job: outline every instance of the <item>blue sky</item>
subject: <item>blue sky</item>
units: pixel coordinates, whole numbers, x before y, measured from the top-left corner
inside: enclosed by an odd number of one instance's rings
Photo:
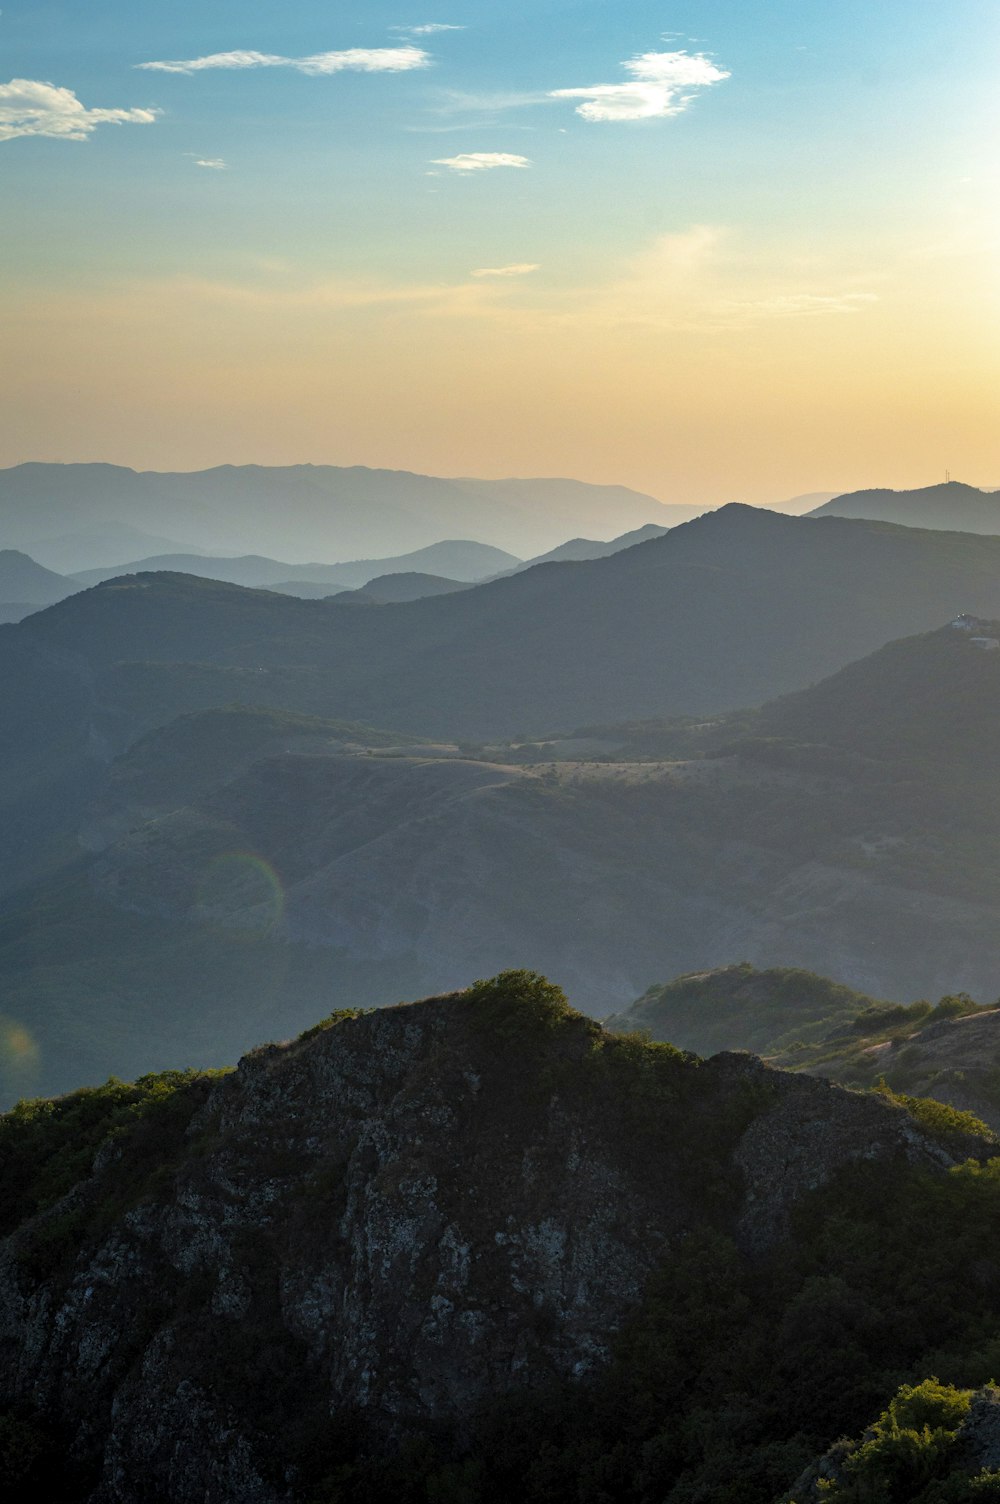
[[[696,485],[708,433],[723,432],[718,394],[773,380],[776,411],[755,416],[767,428],[810,359],[827,362],[838,393],[853,362],[872,360],[867,340],[895,338],[909,383],[914,319],[945,361],[989,379],[983,320],[996,319],[999,10],[994,0],[845,0],[693,0],[677,4],[598,0],[436,5],[283,3],[8,0],[0,17],[0,250],[29,358],[16,435],[4,437],[3,459],[66,457],[86,432],[106,457],[165,463],[169,411],[175,435],[185,384],[198,394],[193,428],[174,461],[297,457],[502,472],[534,467],[669,488]],[[339,400],[360,370],[357,453],[312,421],[282,410],[281,382],[294,366]],[[962,380],[945,399],[960,415],[953,469],[990,465],[987,410],[970,413]],[[250,388],[218,406],[214,440],[206,406],[213,388],[202,337],[211,326]],[[82,110],[126,113],[120,123],[86,118],[81,141],[65,137],[66,98],[5,96],[11,79],[72,91]],[[687,419],[668,439],[691,450],[676,468],[655,458],[665,442],[655,403],[681,396]],[[123,368],[120,388],[105,375],[87,404],[70,378],[84,350]],[[489,359],[478,445],[468,439],[470,400],[443,401]],[[765,475],[754,452],[748,493],[807,480],[808,452]],[[828,475],[829,442],[816,454],[813,484],[837,486],[871,463],[870,442]],[[291,60],[262,66],[202,66],[181,73],[143,67],[237,52]],[[639,367],[649,403],[644,430],[621,400],[621,379]],[[520,454],[513,425],[525,422],[524,373],[534,369],[541,381]],[[632,119],[636,99],[606,92],[631,80],[652,87],[650,114]],[[174,303],[171,325],[152,327],[140,295]],[[705,391],[702,409],[674,385],[680,360]],[[923,402],[893,417],[896,434],[927,427]],[[421,349],[437,412],[431,433],[414,350]],[[605,444],[577,442],[599,412],[611,424]],[[705,486],[736,489],[740,477],[713,463]],[[150,366],[139,393],[124,377],[145,348]],[[380,388],[392,392],[398,424],[371,409]],[[295,63],[331,53],[351,55],[349,67]],[[192,341],[186,368],[178,331],[188,318]],[[262,409],[275,425],[266,444],[258,436]],[[582,403],[590,418],[564,430]]]

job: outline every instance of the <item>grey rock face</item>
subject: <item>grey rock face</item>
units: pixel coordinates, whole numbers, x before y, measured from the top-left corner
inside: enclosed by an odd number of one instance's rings
[[[265,1046],[201,1094],[179,1151],[144,1182],[114,1140],[99,1153],[94,1174],[54,1207],[22,1226],[0,1248],[0,1403],[24,1402],[57,1419],[83,1475],[92,1474],[91,1504],[167,1499],[173,1504],[275,1504],[296,1498],[295,1440],[303,1426],[361,1413],[390,1440],[415,1425],[441,1422],[461,1428],[483,1400],[514,1388],[585,1376],[607,1360],[612,1335],[674,1243],[703,1213],[700,1182],[689,1164],[699,1135],[637,1136],[627,1077],[615,1096],[589,1070],[604,1045],[589,1022],[572,1017],[544,1038],[497,1040],[461,996],[372,1013],[285,1046]],[[734,1113],[731,1224],[751,1251],[779,1237],[793,1201],[856,1158],[901,1156],[913,1163],[948,1162],[899,1108],[810,1079],[766,1070],[751,1056],[676,1065],[694,1083],[691,1112]]]
[[[963,1455],[963,1460],[967,1460],[971,1468],[990,1471],[1000,1470],[1000,1389],[993,1385],[988,1385],[976,1392],[972,1399],[970,1411],[960,1433],[959,1440]]]

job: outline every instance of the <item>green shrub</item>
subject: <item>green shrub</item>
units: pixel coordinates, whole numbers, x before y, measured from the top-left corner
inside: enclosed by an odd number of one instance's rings
[[[922,1128],[945,1147],[951,1149],[958,1147],[961,1141],[971,1135],[993,1140],[995,1136],[986,1123],[970,1112],[960,1110],[931,1098],[920,1098],[898,1093],[890,1089],[883,1076],[874,1089],[893,1103],[904,1107]]]
[[[937,1005],[927,1014],[927,1023],[970,1016],[981,1011],[979,1006],[966,992],[942,997]]]
[[[477,1020],[483,1023],[496,1040],[510,1042],[522,1037],[553,1032],[574,1014],[563,991],[540,974],[531,971],[513,969],[504,971],[491,979],[475,981],[464,995]]]
[[[831,1497],[847,1504],[867,1504],[867,1500],[885,1500],[887,1504],[911,1504],[921,1490],[945,1475],[959,1427],[968,1413],[972,1391],[941,1385],[933,1378],[915,1386],[903,1386],[871,1429],[871,1434],[844,1463],[848,1482],[829,1491]]]
[[[0,1118],[0,1236],[8,1234],[25,1219],[50,1206],[90,1174],[97,1151],[114,1139],[128,1137],[141,1152],[130,1155],[133,1168],[138,1160],[152,1168],[163,1163],[165,1145],[181,1134],[206,1092],[209,1081],[226,1072],[196,1072],[188,1070],[145,1075],[130,1085],[111,1077],[103,1086],[83,1089],[57,1099],[23,1100]]]
[[[315,1024],[305,1030],[298,1036],[301,1041],[308,1040],[342,1023],[359,1018],[376,1010],[361,1008],[345,1008],[335,1010]]]

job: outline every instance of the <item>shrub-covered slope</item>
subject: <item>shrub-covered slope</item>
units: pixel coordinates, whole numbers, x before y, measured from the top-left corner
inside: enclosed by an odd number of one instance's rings
[[[782,1043],[823,1037],[839,1026],[853,1024],[858,1015],[875,1006],[872,999],[850,988],[800,968],[756,969],[747,962],[711,971],[687,975],[651,988],[628,1009],[604,1021],[613,1031],[646,1030],[653,1040],[665,1040],[703,1055],[729,1049],[746,1049],[762,1055],[774,1054]]]
[[[992,1150],[957,1113],[924,1127],[901,1105],[726,1055],[704,1063],[669,1048],[606,1035],[537,975],[509,973],[459,995],[362,1016],[337,1015],[289,1046],[257,1050],[221,1079],[175,1075],[22,1107],[0,1120],[4,1244],[0,1248],[0,1445],[9,1497],[126,1504],[145,1497],[180,1504],[329,1504],[338,1501],[636,1504],[767,1504],[842,1433],[856,1434],[904,1380],[934,1364],[945,1382],[982,1384],[1000,1354],[1000,1289],[992,1256],[1000,1177],[980,1160]]]
[[[1000,1131],[1000,1006],[980,1007],[965,994],[947,994],[935,1005],[922,999],[908,1005],[875,1001],[838,983],[803,970],[787,968],[758,971],[746,963],[688,976],[651,988],[628,1009],[605,1020],[612,1031],[642,1030],[651,1039],[706,1053],[715,1050],[749,1049],[766,1056],[775,1065],[826,1077],[852,1087],[871,1088],[883,1083],[883,1089],[937,1101],[975,1114],[994,1131]]]

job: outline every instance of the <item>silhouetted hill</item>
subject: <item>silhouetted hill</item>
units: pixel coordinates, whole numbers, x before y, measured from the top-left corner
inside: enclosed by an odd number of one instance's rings
[[[602,558],[662,535],[668,531],[668,527],[651,523],[606,542],[582,538],[575,538],[547,552],[525,561],[506,573],[517,573],[543,563],[562,562],[574,562]],[[680,520],[693,520],[686,518]]]
[[[1000,1133],[1000,1005],[979,1006],[966,994],[947,994],[934,1004],[924,999],[909,1004],[881,1002],[803,969],[756,969],[744,963],[684,977],[651,988],[626,1010],[605,1020],[605,1027],[618,1032],[642,1031],[652,1039],[702,1051],[751,1049],[779,1066],[825,1077],[855,1088],[873,1088],[884,1080],[892,1091],[935,1100],[975,1115]]]
[[[334,597],[342,603],[349,598],[363,598],[378,604],[398,603],[449,594],[471,588],[469,583],[416,572],[387,573],[373,579],[361,589],[346,592]]]
[[[996,737],[1000,695],[1000,633],[1000,621],[972,620],[892,643],[807,690],[792,694],[770,705],[762,712],[759,729],[768,736],[847,749],[863,756],[888,760],[899,757],[911,765],[925,760],[942,764],[959,778],[1000,770],[1000,746]]]
[[[158,572],[182,573],[257,588],[277,589],[286,594],[301,594],[307,598],[320,598],[344,589],[361,588],[374,578],[389,573],[418,572],[435,574],[465,582],[486,578],[518,561],[504,551],[472,541],[461,540],[438,543],[409,554],[381,559],[354,560],[339,564],[312,563],[297,565],[256,555],[231,558],[185,554],[160,555],[109,568],[85,570],[72,577],[80,588],[87,588],[127,574]]]
[[[820,678],[898,636],[929,629],[963,608],[990,617],[1000,614],[1000,540],[835,518],[814,521],[732,505],[602,560],[542,566],[454,594],[360,613],[328,601],[306,601],[170,574],[139,575],[107,583],[29,618],[19,629],[38,641],[76,653],[95,669],[122,660],[186,661],[262,670],[261,694],[268,703],[268,675],[300,668],[317,674],[324,700],[294,708],[375,724],[408,725],[421,735],[481,739],[665,714],[705,714],[764,700]]]
[[[156,555],[126,564],[83,570],[72,577],[78,589],[86,589],[111,580],[134,574],[160,572],[186,574],[201,578],[241,585],[250,588],[269,588],[276,582],[286,580],[296,567],[287,563],[258,555],[225,558],[184,553]],[[331,590],[346,587],[347,582],[330,575]],[[318,572],[327,566],[316,566]]]
[[[605,1026],[615,1032],[645,1030],[653,1040],[666,1041],[700,1054],[713,1054],[720,1050],[742,1049],[771,1056],[785,1043],[813,1039],[827,1034],[834,1028],[852,1024],[861,1013],[877,1005],[871,997],[800,968],[771,968],[757,971],[749,962],[699,973],[690,974],[651,988],[625,1011],[607,1018]]]
[[[85,527],[63,534],[41,533],[31,544],[32,554],[48,567],[71,577],[78,571],[127,567],[125,561],[138,557],[164,553],[192,555],[198,559],[203,557],[203,551],[190,544],[137,528],[124,521],[97,520]]]
[[[665,510],[660,502],[624,487],[591,485],[567,479],[505,480],[446,479],[396,471],[304,465],[283,467],[227,466],[191,473],[136,472],[119,466],[27,464],[0,471],[0,532],[15,547],[76,532],[86,526],[116,521],[146,531],[171,533],[213,553],[231,552],[235,540],[252,552],[273,556],[289,553],[299,559],[376,557],[424,547],[443,538],[474,537],[521,557],[556,545],[575,529],[612,532],[660,519]]]
[[[38,608],[61,600],[74,591],[74,583],[36,563],[31,557],[17,550],[3,549],[0,553],[0,609],[16,608],[20,614],[16,616],[8,615],[7,620],[16,620]]]
[[[402,555],[348,561],[331,566],[331,570],[347,587],[362,588],[375,578],[383,575],[413,572],[434,575],[466,583],[479,582],[520,563],[518,559],[503,550],[470,540],[446,540]],[[313,565],[300,565],[295,568],[288,579],[321,582],[326,576],[313,574]]]
[[[813,517],[836,516],[880,520],[916,528],[964,531],[982,534],[1000,534],[1000,494],[983,490],[960,482],[948,482],[907,491],[884,489],[863,490],[838,496],[809,513]]]

